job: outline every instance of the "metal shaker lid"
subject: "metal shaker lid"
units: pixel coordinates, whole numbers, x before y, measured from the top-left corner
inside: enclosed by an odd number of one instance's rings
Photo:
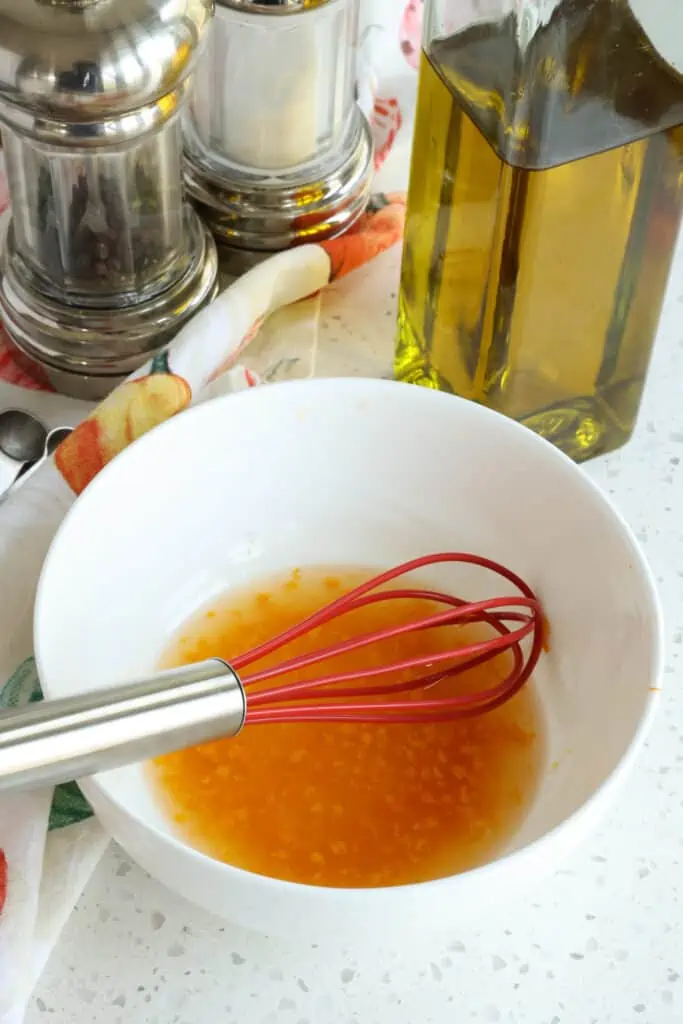
[[[232,8],[247,13],[282,15],[300,13],[334,3],[340,0],[215,0],[219,6]]]
[[[151,105],[159,107],[160,100],[176,91],[192,69],[199,44],[212,18],[213,0],[0,0],[0,120],[41,137],[70,136],[70,125],[102,124],[110,118],[108,137],[135,135],[144,127],[129,116]],[[172,112],[161,105],[156,115],[157,122]]]

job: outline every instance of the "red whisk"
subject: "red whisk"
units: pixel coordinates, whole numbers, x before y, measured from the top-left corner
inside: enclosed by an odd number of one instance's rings
[[[501,564],[472,554],[442,553],[415,559],[370,579],[271,640],[234,659],[230,665],[216,659],[111,688],[36,704],[0,715],[0,789],[58,783],[217,738],[236,735],[246,723],[325,722],[432,723],[485,714],[511,699],[531,677],[544,645],[545,624],[539,600],[525,582]],[[477,624],[489,626],[492,636],[463,646],[427,652],[364,670],[322,673],[318,678],[267,685],[270,681],[325,662],[340,655],[410,633]],[[335,618],[367,606],[402,599],[423,600],[432,607],[422,618],[381,629],[247,673],[249,666]],[[513,586],[519,593],[473,602],[441,592],[408,586],[392,590],[386,586],[406,574],[440,563],[460,563],[484,568]],[[511,668],[503,680],[486,690],[456,695],[429,693],[432,688],[506,652],[511,655]],[[433,605],[443,605],[445,610],[434,612]],[[418,672],[406,681],[405,672]]]
[[[247,694],[246,724],[281,722],[345,722],[418,723],[437,722],[483,714],[505,703],[519,691],[534,671],[544,645],[544,619],[538,599],[522,578],[492,560],[466,553],[440,553],[415,559],[373,577],[281,634],[231,661]],[[465,624],[485,624],[499,635],[463,646],[416,656],[369,669],[323,675],[315,679],[252,690],[257,684],[318,664],[345,653],[409,633]],[[448,610],[346,640],[315,652],[300,655],[260,671],[244,674],[245,668],[331,620],[368,605],[406,598],[447,606]],[[520,594],[472,602],[437,591],[413,588],[383,589],[387,584],[407,574],[440,563],[462,563],[487,569],[513,585]],[[397,699],[398,695],[425,691],[446,679],[453,678],[506,652],[512,653],[512,667],[503,681],[485,691],[462,695]],[[381,682],[406,670],[430,668],[438,663],[441,668],[403,682]],[[377,678],[380,682],[376,686],[350,684]],[[380,704],[370,698],[384,697]],[[526,654],[522,644],[528,638]],[[312,698],[316,703],[301,703]]]

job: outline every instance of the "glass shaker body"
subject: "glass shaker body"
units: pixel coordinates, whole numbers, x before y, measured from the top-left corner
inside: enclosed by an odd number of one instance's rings
[[[427,0],[401,284],[395,372],[399,379],[460,394],[523,422],[579,461],[613,449],[628,440],[636,421],[683,210],[683,6],[674,0],[449,0]]]
[[[42,283],[45,292],[64,301],[93,306],[146,299],[165,290],[187,261],[181,173],[182,140],[180,120],[177,116],[158,131],[134,141],[95,149],[55,146],[26,137],[6,127],[4,131],[5,160],[13,205],[13,231],[17,252]]]
[[[256,252],[275,251],[305,242],[321,240],[343,232],[362,214],[368,199],[372,169],[372,144],[369,127],[355,99],[359,0],[279,0],[272,4],[259,0],[218,0],[205,58],[199,66],[190,103],[184,117],[186,188],[198,211],[220,240],[232,248]]]
[[[277,176],[299,172],[305,175],[314,163],[324,175],[327,164],[342,148],[356,109],[354,94],[358,0],[338,0],[293,15],[262,14],[218,2],[205,58],[198,69],[186,119],[186,146],[199,165],[221,178],[226,171],[233,175]]]

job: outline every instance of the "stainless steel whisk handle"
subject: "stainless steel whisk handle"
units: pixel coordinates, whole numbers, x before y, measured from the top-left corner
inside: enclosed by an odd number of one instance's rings
[[[0,714],[0,790],[21,789],[55,785],[222,737],[233,737],[242,729],[246,714],[246,698],[239,678],[226,662],[214,659],[158,673],[153,677],[71,697],[46,701]]]

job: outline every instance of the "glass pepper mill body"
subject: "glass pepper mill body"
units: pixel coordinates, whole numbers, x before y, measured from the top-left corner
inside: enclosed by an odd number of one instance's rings
[[[615,449],[629,439],[636,420],[683,210],[683,6],[672,0],[523,0],[511,10],[506,0],[470,1],[456,0],[427,0],[401,287],[395,373],[399,379],[456,393],[521,421],[579,461]]]
[[[4,126],[4,152],[13,201],[13,233],[17,251],[46,294],[82,306],[126,306],[129,302],[162,293],[177,272],[178,262],[187,262],[184,209],[180,173],[182,141],[178,116],[161,131],[117,145],[89,149],[51,145]]]
[[[0,0],[0,120],[12,213],[0,231],[0,316],[17,361],[39,380],[64,393],[89,400],[102,398],[133,370],[166,345],[185,322],[215,294],[218,267],[215,242],[183,195],[181,114],[212,22],[213,0],[9,0]]]

